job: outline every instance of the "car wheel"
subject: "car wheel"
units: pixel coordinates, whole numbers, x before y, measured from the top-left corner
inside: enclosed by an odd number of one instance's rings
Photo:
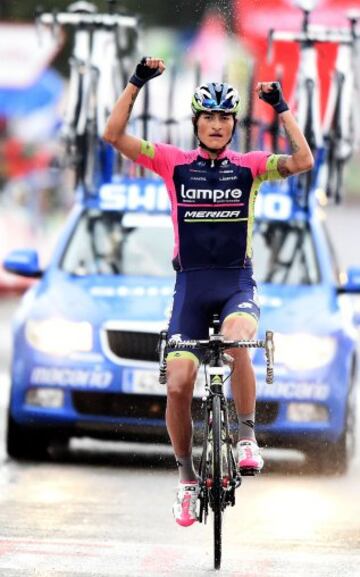
[[[46,460],[49,456],[48,451],[50,439],[46,433],[46,431],[31,428],[20,425],[15,421],[9,413],[7,427],[7,436],[6,438],[7,452],[10,457],[14,459],[25,460]]]
[[[333,475],[337,474],[341,475],[347,472],[352,456],[348,440],[349,435],[347,430],[345,431],[336,443],[330,443],[326,442],[324,446],[320,450],[320,459],[318,462],[318,468],[320,473]]]
[[[346,410],[345,427],[343,432],[338,441],[334,443],[328,442],[319,443],[316,447],[312,447],[307,454],[309,464],[314,471],[323,474],[345,474],[355,453],[356,443],[356,386],[351,386],[348,397]]]

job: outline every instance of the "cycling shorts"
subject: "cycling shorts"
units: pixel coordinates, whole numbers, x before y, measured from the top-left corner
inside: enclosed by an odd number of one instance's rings
[[[208,269],[192,271],[182,271],[177,273],[174,292],[173,305],[168,330],[168,337],[183,340],[194,339],[207,339],[209,335],[209,329],[214,313],[218,314],[221,323],[230,316],[242,316],[252,319],[256,328],[260,314],[256,283],[253,277],[252,266],[239,269]],[[175,358],[190,358],[197,362],[201,360],[201,354],[196,350],[185,350],[175,349],[169,351],[168,360]]]

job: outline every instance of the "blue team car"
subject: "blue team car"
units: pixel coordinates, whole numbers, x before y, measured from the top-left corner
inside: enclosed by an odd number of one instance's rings
[[[81,198],[70,215],[50,264],[46,270],[40,270],[37,253],[31,250],[19,250],[9,254],[4,264],[9,272],[39,279],[25,295],[14,320],[10,402],[7,431],[7,452],[14,459],[44,459],[52,442],[68,442],[71,437],[91,436],[95,438],[143,441],[168,441],[164,420],[166,391],[158,382],[158,359],[157,346],[159,331],[166,328],[171,306],[174,276],[171,266],[173,239],[166,192],[160,180],[118,180],[101,187],[97,197]],[[311,460],[320,446],[316,462],[317,470],[345,472],[354,449],[358,321],[352,293],[360,292],[360,269],[349,269],[346,278],[339,273],[325,226],[324,213],[314,196],[305,209],[297,203],[284,184],[265,183],[258,199],[254,241],[254,262],[261,303],[260,337],[270,328],[275,334],[275,382],[266,385],[263,352],[257,351],[253,359],[257,377],[257,430],[260,444],[271,447],[299,448]],[[201,398],[204,384],[200,371],[193,404],[195,425],[200,423]]]

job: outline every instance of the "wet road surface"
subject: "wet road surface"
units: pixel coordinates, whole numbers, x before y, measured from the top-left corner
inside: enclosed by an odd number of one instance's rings
[[[158,451],[136,454],[126,446],[121,452],[116,444],[77,441],[70,452],[56,455],[53,462],[45,464],[19,464],[2,459],[0,479],[0,575],[13,576],[70,577],[145,576],[204,576],[212,572],[212,526],[198,525],[185,529],[175,525],[170,512],[176,478],[172,459],[164,453],[160,459]],[[360,562],[360,502],[358,495],[360,464],[357,458],[348,475],[341,477],[319,477],[305,470],[300,457],[275,451],[264,451],[268,466],[260,478],[245,479],[237,494],[237,506],[226,511],[222,575],[229,577],[307,577],[358,577]]]

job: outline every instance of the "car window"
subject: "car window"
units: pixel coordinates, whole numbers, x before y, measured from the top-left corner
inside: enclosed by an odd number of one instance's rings
[[[315,284],[320,282],[319,270],[310,230],[308,224],[300,221],[293,222],[271,221],[257,221],[254,228],[253,251],[254,271],[258,282],[277,284],[294,285]]]
[[[126,221],[126,216],[117,211],[100,211],[90,210],[84,212],[78,222],[63,255],[60,265],[61,269],[71,274],[82,276],[94,274],[109,275],[113,274],[159,276],[168,276],[173,274],[171,264],[173,240],[173,235],[171,227],[165,226],[157,226],[155,220],[153,227],[148,219],[145,226],[136,226],[135,221],[130,225]]]
[[[161,226],[155,218],[142,219],[135,215],[123,214],[118,211],[109,211],[87,210],[82,214],[75,228],[61,260],[61,268],[68,273],[83,276],[95,274],[110,275],[115,274],[157,276],[168,276],[173,274],[171,265],[173,238],[171,226]],[[256,221],[254,229],[253,250],[254,270],[258,282],[291,285],[316,284],[320,280],[315,251],[308,225],[304,222]]]

